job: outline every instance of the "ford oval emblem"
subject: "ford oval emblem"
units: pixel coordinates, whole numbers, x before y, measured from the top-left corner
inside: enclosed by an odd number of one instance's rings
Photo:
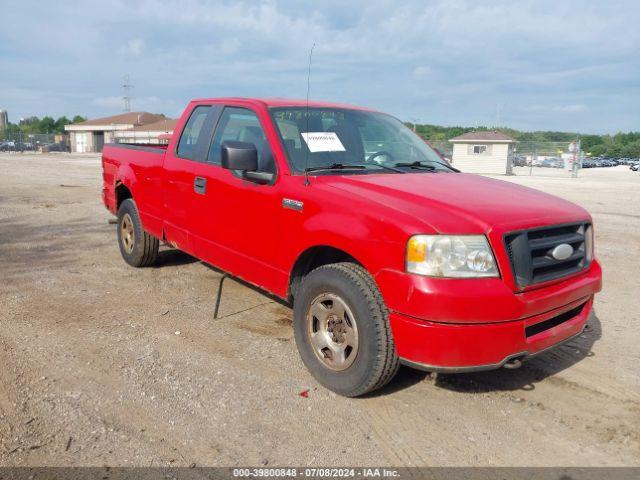
[[[559,261],[565,260],[569,258],[574,253],[574,249],[570,244],[564,243],[556,246],[551,252],[551,256],[555,259]]]

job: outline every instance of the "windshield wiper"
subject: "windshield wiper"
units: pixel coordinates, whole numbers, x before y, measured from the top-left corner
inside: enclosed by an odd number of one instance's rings
[[[370,168],[375,167],[391,171],[398,173],[406,173],[403,171],[395,168],[377,164],[361,165],[363,164],[352,164],[334,163],[329,165],[309,167],[304,170],[305,172],[309,172],[325,170],[348,170],[352,169],[359,170],[365,170]]]
[[[447,170],[451,170],[455,172],[459,172],[460,171],[449,165],[442,162],[431,161],[427,162],[421,161],[415,161],[413,162],[402,162],[393,164],[396,167],[408,167],[420,169],[424,169],[430,171],[434,171],[439,170],[433,164],[441,165],[447,168]]]
[[[352,164],[334,163],[332,164],[319,166],[309,167],[305,168],[304,172],[309,172],[325,170],[336,170],[361,169],[365,169],[368,167],[364,165]]]
[[[395,163],[394,166],[397,167],[423,168],[432,171],[437,169],[437,168],[429,163],[427,163],[420,161],[416,161],[412,162],[403,162]]]

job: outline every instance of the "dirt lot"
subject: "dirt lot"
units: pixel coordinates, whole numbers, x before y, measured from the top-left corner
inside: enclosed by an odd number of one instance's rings
[[[292,336],[290,309],[251,289],[230,281],[221,305],[222,320],[212,320],[218,272],[181,253],[164,249],[157,269],[130,269],[120,258],[115,239],[115,229],[100,202],[100,167],[98,158],[66,155],[0,155],[0,465],[279,465],[314,466],[381,465],[533,465],[640,465],[640,385],[638,369],[640,357],[640,297],[638,286],[640,247],[640,175],[623,168],[585,170],[579,179],[513,176],[510,180],[563,196],[587,207],[596,221],[597,253],[605,269],[604,290],[597,298],[591,333],[516,370],[433,377],[405,368],[387,388],[368,399],[341,399],[317,385],[300,362]],[[310,388],[308,399],[298,393]]]

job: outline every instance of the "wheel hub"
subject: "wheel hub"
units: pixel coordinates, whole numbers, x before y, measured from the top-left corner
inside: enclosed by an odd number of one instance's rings
[[[333,341],[337,343],[344,343],[345,339],[345,335],[347,331],[347,328],[343,320],[334,315],[330,315],[328,321],[327,329],[330,334]]]
[[[338,371],[347,369],[354,361],[358,351],[358,335],[355,317],[344,300],[337,295],[330,293],[325,293],[318,296],[311,302],[307,316],[307,330],[312,348],[317,358],[328,368]]]
[[[123,216],[120,229],[120,233],[123,246],[126,252],[129,254],[133,251],[134,246],[135,236],[133,225],[133,221],[128,213]]]

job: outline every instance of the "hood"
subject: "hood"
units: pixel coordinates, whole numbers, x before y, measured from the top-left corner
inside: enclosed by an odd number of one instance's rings
[[[564,223],[588,219],[589,215],[584,209],[570,202],[543,192],[509,182],[466,173],[408,173],[404,174],[384,174],[321,176],[315,178],[330,187],[362,197],[393,210],[395,214],[405,214],[440,233],[486,233],[496,226],[508,229],[528,228],[545,225]]]

